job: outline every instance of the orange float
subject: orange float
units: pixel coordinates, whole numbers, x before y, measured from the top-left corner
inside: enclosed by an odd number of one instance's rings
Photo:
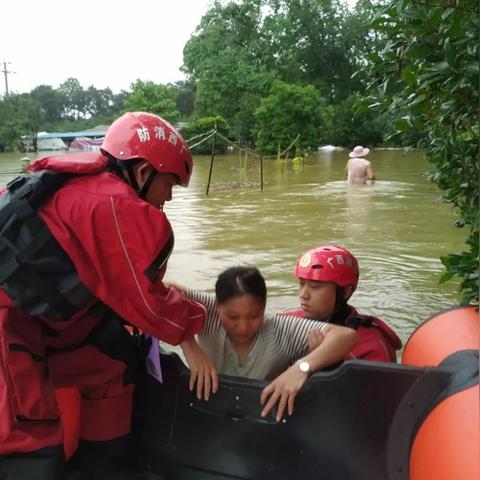
[[[476,480],[480,478],[480,424],[479,407],[480,390],[478,385],[467,390],[459,392],[445,400],[432,410],[422,424],[415,437],[410,456],[410,480]]]
[[[427,414],[415,435],[410,454],[410,480],[476,480],[480,478],[480,391],[477,372],[476,384],[464,389],[459,388],[452,391]],[[429,319],[414,332],[406,344],[402,360],[402,364],[418,366],[436,366],[452,354],[460,355],[468,351],[478,351],[480,347],[480,319],[477,307],[458,307],[438,314]]]
[[[457,351],[471,349],[480,350],[480,318],[477,306],[458,307],[441,312],[429,318],[413,332],[405,346],[402,358],[402,364],[422,367],[427,366],[435,366],[451,354]]]
[[[187,476],[181,478],[196,480],[198,472],[223,468],[222,454],[230,459],[237,448],[223,448],[225,437],[213,455],[210,445],[227,432],[232,432],[229,442],[241,440],[238,446],[249,451],[249,443],[242,440],[242,432],[249,435],[253,429],[264,442],[262,455],[255,454],[248,464],[252,473],[241,478],[275,478],[279,480],[289,480],[296,468],[301,469],[303,478],[316,478],[319,467],[332,474],[326,477],[341,480],[478,480],[480,476],[480,393],[478,379],[478,352],[480,348],[480,322],[477,307],[458,307],[431,317],[413,333],[406,345],[401,365],[359,361],[345,362],[332,380],[330,372],[316,374],[310,381],[309,393],[324,407],[319,409],[314,402],[305,402],[303,413],[280,427],[255,418],[260,386],[247,379],[223,379],[220,391],[206,404],[191,398],[187,387],[188,373],[181,361],[165,356],[162,363],[167,381],[162,385],[146,376],[143,380],[143,392],[137,404],[146,423],[137,425],[137,439],[128,455],[139,460],[139,469],[162,473],[165,465],[174,465]],[[77,388],[65,388],[56,391],[64,429],[64,448],[68,459],[78,446],[81,399]],[[299,458],[291,455],[277,455],[278,445],[296,451],[292,438],[312,441],[311,452],[307,447]],[[240,478],[235,465],[241,470],[245,464],[245,451],[239,451],[237,463],[225,462],[228,467],[223,478]],[[324,453],[336,443],[337,451],[360,449],[360,454],[335,457]],[[272,470],[264,470],[263,459],[268,454],[277,462]],[[388,446],[366,464],[362,463],[378,445]],[[253,418],[228,417],[242,407]],[[191,435],[197,431],[211,439],[203,443]],[[308,436],[316,421],[322,425],[316,436]],[[375,428],[368,428],[368,419],[375,419]],[[170,422],[174,409],[178,417],[177,422]],[[356,430],[350,430],[351,425],[362,425]],[[332,412],[339,416],[332,423]],[[201,449],[192,460],[192,452]],[[202,428],[192,428],[196,421]],[[310,462],[304,462],[308,452]],[[355,385],[355,390],[345,395]]]

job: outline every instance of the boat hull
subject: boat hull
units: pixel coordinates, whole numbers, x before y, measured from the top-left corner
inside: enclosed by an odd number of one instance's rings
[[[160,383],[146,373],[141,375],[135,394],[132,439],[127,453],[118,464],[112,466],[111,479],[134,479],[140,473],[150,479],[195,480],[259,479],[264,480],[320,479],[351,480],[473,480],[478,478],[480,439],[478,414],[479,396],[479,322],[477,309],[466,307],[450,310],[447,323],[443,312],[433,317],[414,333],[407,344],[404,357],[411,365],[392,364],[352,360],[329,372],[320,372],[312,376],[297,397],[293,415],[278,424],[272,416],[261,418],[260,394],[267,382],[222,376],[219,391],[207,402],[198,399],[188,390],[189,372],[177,354],[161,354],[164,383]],[[455,335],[448,335],[452,328],[451,322],[455,322]],[[431,358],[424,356],[426,347]],[[68,416],[63,418],[68,429]],[[434,334],[435,342],[429,340]]]

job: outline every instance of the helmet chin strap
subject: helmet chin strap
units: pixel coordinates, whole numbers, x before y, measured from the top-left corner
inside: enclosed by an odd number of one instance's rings
[[[137,182],[133,169],[133,165],[129,163],[124,164],[126,165],[122,165],[123,168],[126,172],[128,177],[129,183],[136,192],[140,193],[140,189]]]
[[[150,187],[158,172],[154,169],[152,169],[148,175],[148,176],[145,182],[142,187],[139,191],[139,197],[143,199],[145,199],[145,198]]]
[[[343,287],[336,286],[336,297],[335,308],[332,316],[329,322],[339,325],[344,325],[346,317],[347,317],[349,312],[350,312],[351,308],[348,304],[348,300],[345,299],[345,291]]]
[[[110,155],[107,155],[108,159],[108,170],[116,175],[123,180],[127,180],[132,187],[135,191],[139,192],[140,190],[133,171],[133,167],[137,162],[134,161],[122,162]],[[129,178],[125,178],[125,173],[126,175]]]
[[[125,172],[129,183],[132,187],[138,194],[140,198],[144,199],[150,187],[158,172],[154,168],[150,171],[144,184],[140,188],[136,179],[133,167],[138,163],[138,161],[126,162],[119,162],[116,158],[108,156],[109,161],[108,168],[112,173],[114,173],[121,178],[125,180]]]

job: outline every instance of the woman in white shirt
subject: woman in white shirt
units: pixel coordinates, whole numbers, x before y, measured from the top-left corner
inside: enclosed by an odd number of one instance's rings
[[[295,396],[312,373],[336,363],[344,358],[357,342],[358,336],[353,329],[314,320],[284,315],[265,315],[266,298],[267,294],[265,282],[260,272],[254,267],[231,267],[219,275],[215,288],[215,296],[192,290],[178,289],[184,291],[190,299],[200,302],[207,308],[207,319],[197,338],[199,344],[211,358],[218,373],[273,381],[262,392],[261,403],[265,405],[261,415],[265,417],[278,401],[277,422],[281,419],[285,410],[292,415]],[[320,329],[324,337],[323,342],[312,351],[308,353],[308,333],[315,329]],[[218,384],[215,373],[212,369],[210,378],[199,379],[203,382],[211,382],[213,392]],[[198,379],[193,378],[190,384],[192,389],[196,380],[198,393]]]

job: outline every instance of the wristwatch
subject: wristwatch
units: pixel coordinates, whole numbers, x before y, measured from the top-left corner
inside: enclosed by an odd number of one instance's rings
[[[303,360],[300,360],[297,364],[300,371],[309,375],[313,372],[312,371],[310,364],[307,361]]]

